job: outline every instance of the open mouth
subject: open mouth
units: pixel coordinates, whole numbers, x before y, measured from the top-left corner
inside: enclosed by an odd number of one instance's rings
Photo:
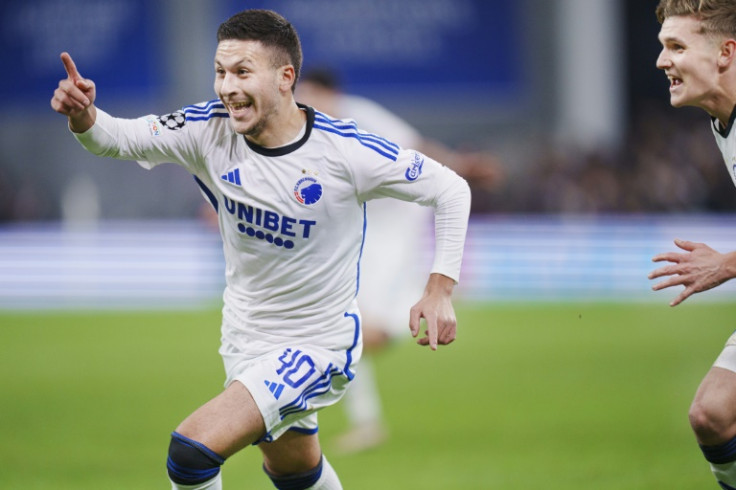
[[[676,77],[670,76],[669,75],[670,85],[670,89],[673,89],[679,86],[683,83],[682,79]]]
[[[240,101],[238,102],[232,102],[228,103],[228,107],[229,111],[232,115],[236,115],[241,114],[253,106],[252,101]]]

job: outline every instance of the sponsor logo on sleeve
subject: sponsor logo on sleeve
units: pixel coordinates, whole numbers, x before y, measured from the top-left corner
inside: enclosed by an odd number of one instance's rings
[[[422,172],[423,167],[424,163],[424,157],[417,152],[415,152],[410,165],[407,169],[405,173],[405,178],[409,181],[414,181],[418,179]]]

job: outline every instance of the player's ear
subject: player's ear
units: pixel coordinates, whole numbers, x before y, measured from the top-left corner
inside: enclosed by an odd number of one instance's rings
[[[288,92],[293,92],[296,82],[296,75],[294,67],[289,64],[283,66],[279,68],[278,73],[279,87],[281,91]]]
[[[732,38],[728,38],[721,43],[720,51],[719,55],[718,64],[720,68],[726,68],[733,64],[736,58],[736,39]]]

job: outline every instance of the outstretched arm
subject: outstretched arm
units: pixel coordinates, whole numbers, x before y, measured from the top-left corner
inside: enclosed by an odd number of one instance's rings
[[[94,103],[96,96],[96,89],[93,81],[82,77],[79,73],[73,60],[68,53],[64,52],[60,56],[68,77],[60,81],[51,100],[51,106],[55,111],[67,116],[69,121],[69,128],[76,133],[83,133],[94,125],[96,118],[96,110]]]
[[[651,287],[655,291],[682,284],[685,288],[669,305],[676,306],[693,294],[714,288],[736,276],[736,252],[721,254],[703,243],[698,243],[676,239],[675,244],[687,253],[668,252],[656,255],[652,260],[656,262],[666,261],[672,263],[653,271],[648,275],[649,279],[671,276]]]

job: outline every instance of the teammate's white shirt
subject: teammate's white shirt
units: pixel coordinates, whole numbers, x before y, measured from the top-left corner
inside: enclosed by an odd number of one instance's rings
[[[367,203],[367,216],[368,226],[361,264],[363,271],[358,299],[359,307],[365,321],[392,337],[408,336],[409,309],[421,297],[426,280],[428,266],[422,259],[421,254],[431,240],[432,210],[414,203],[387,199],[379,199]],[[390,135],[393,142],[404,148],[419,148],[422,138],[417,130],[381,105],[367,98],[350,94],[339,94],[335,108],[337,117],[354,119],[359,128],[372,133]]]
[[[722,154],[726,167],[734,185],[736,186],[736,132],[733,128],[736,117],[736,110],[734,110],[730,118],[727,128],[722,128],[719,121],[715,118],[711,118],[711,128],[715,137],[718,146]],[[721,353],[714,363],[714,366],[736,372],[736,332],[727,340],[726,345]]]
[[[736,109],[731,115],[727,128],[721,128],[720,123],[716,118],[712,118],[711,127],[718,146],[721,152],[729,174],[736,187],[736,132],[733,128],[736,117]]]
[[[394,114],[376,102],[361,96],[349,94],[339,94],[337,106],[338,113],[333,115],[342,118],[355,119],[357,124],[362,130],[372,133],[384,135],[390,135],[391,141],[405,148],[417,148],[421,142],[422,138],[418,131]]]
[[[217,210],[226,264],[226,283],[223,313],[246,337],[232,340],[248,355],[256,356],[276,346],[293,345],[296,338],[327,349],[349,349],[356,344],[357,309],[355,301],[359,280],[359,264],[364,234],[364,201],[387,196],[414,201],[436,209],[436,234],[435,259],[431,270],[458,281],[470,202],[467,183],[447,168],[417,152],[403,148],[383,138],[358,130],[351,121],[336,120],[304,106],[308,120],[303,136],[289,145],[271,150],[252,144],[232,130],[225,107],[216,100],[187,107],[173,114],[129,119],[115,118],[98,109],[96,124],[88,131],[75,137],[90,151],[98,155],[137,161],[146,169],[167,161],[182,165],[192,174]]]

